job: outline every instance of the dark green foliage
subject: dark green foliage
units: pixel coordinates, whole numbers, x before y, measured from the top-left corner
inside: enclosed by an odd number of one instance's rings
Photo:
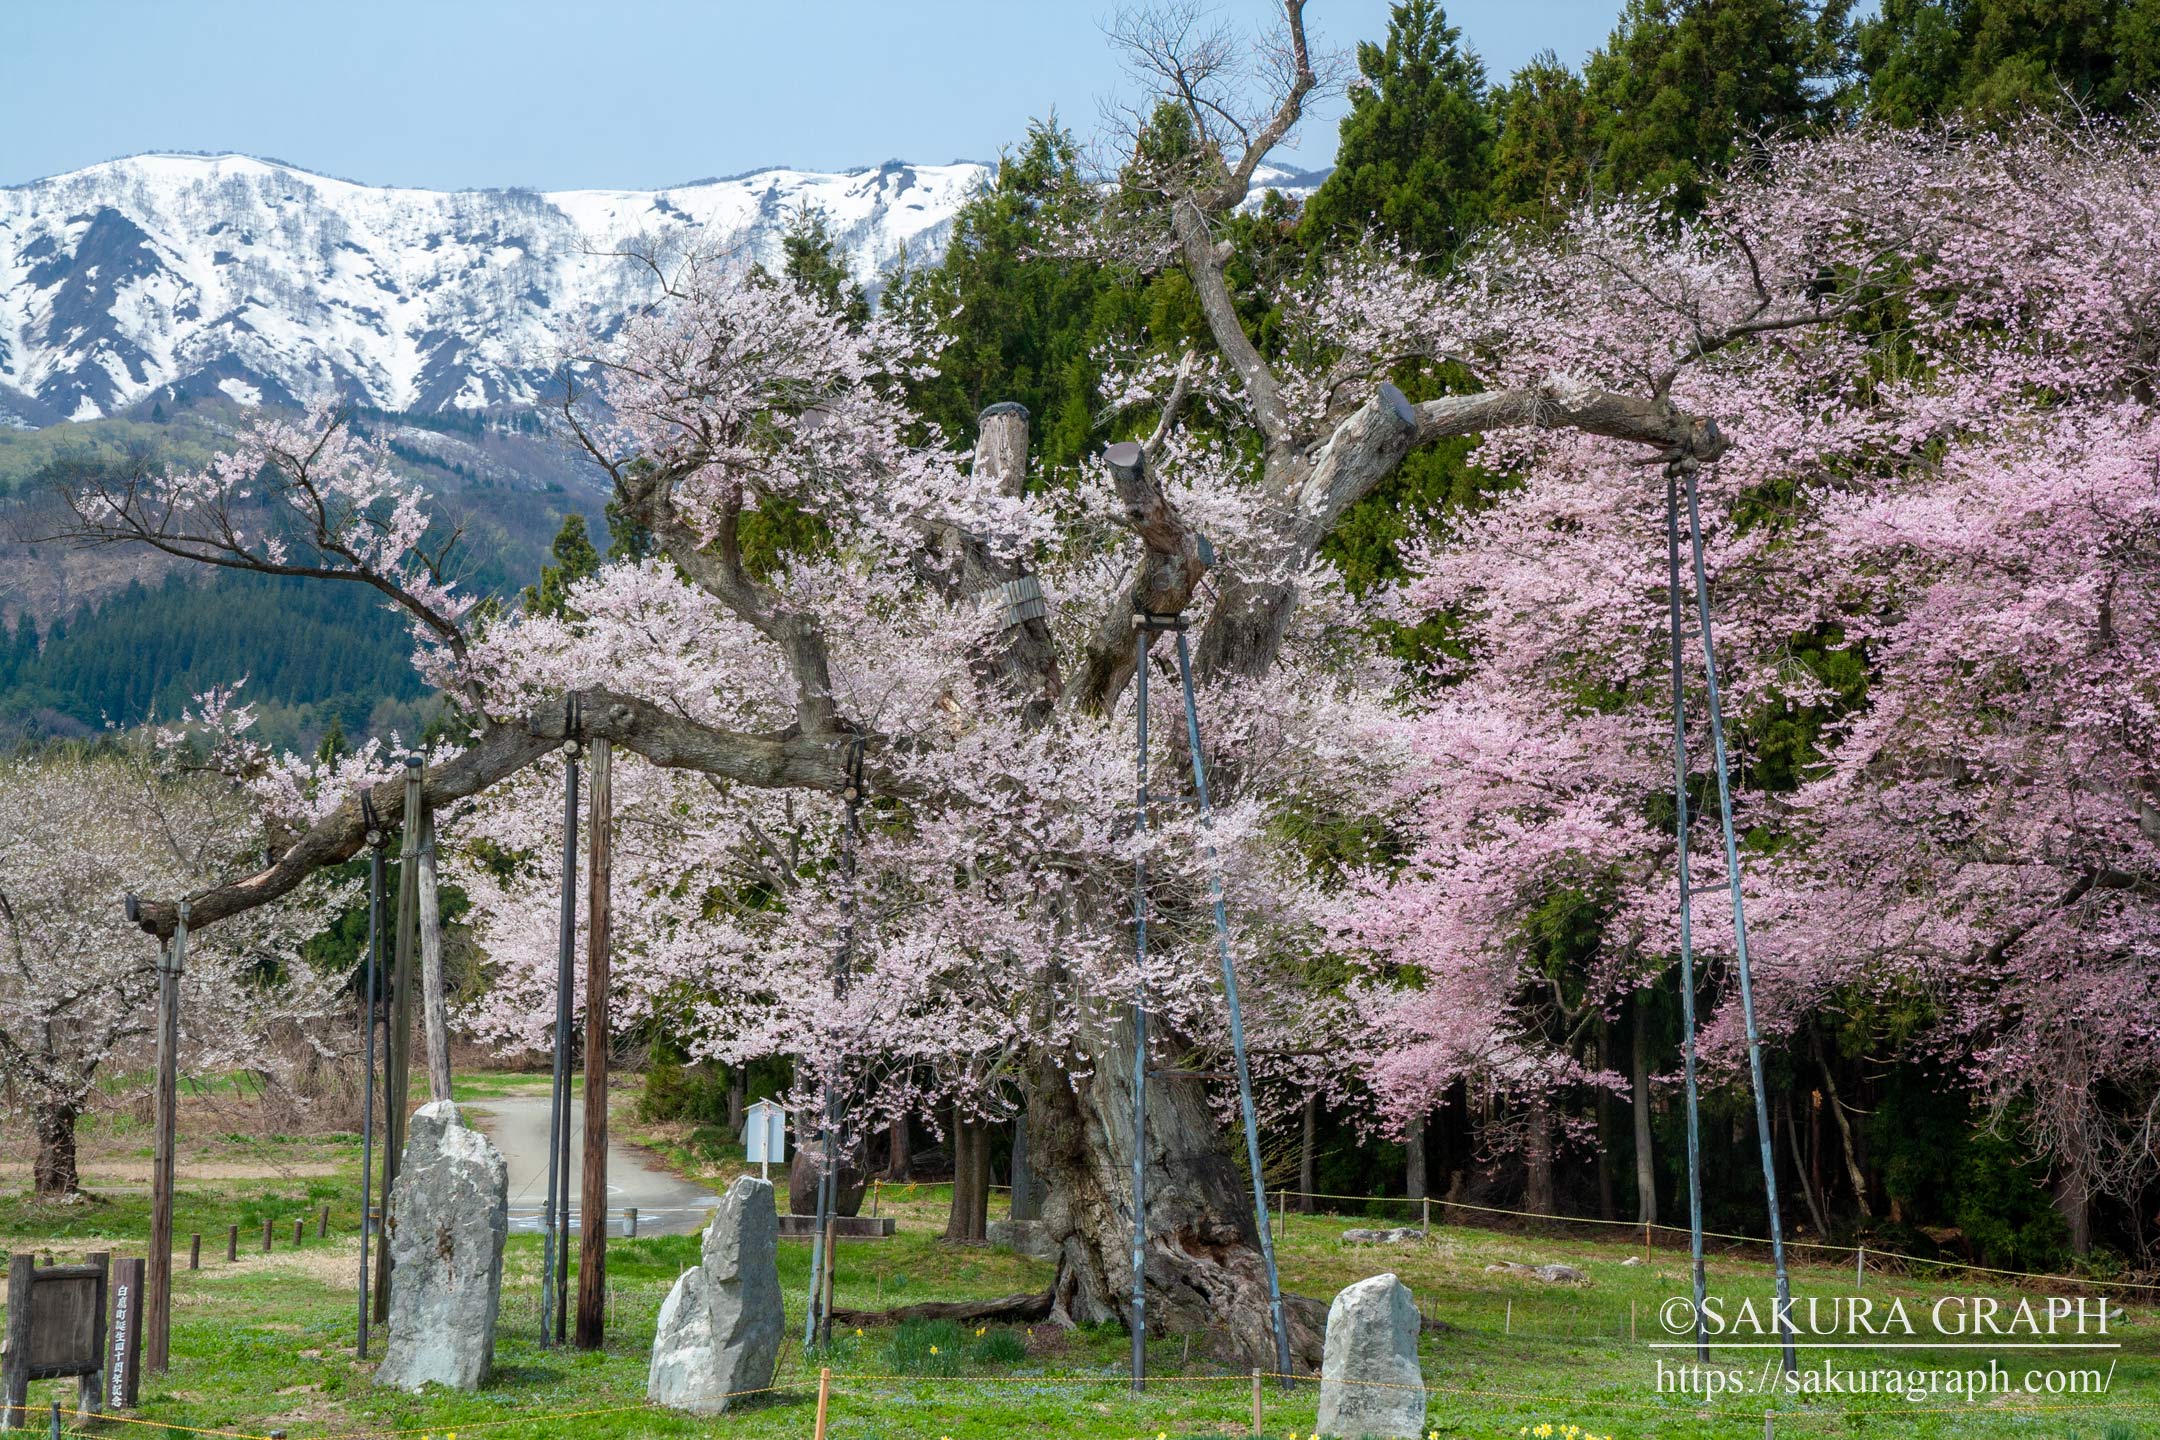
[[[1307,235],[1315,243],[1336,243],[1371,230],[1418,255],[1442,262],[1485,221],[1493,157],[1494,117],[1487,103],[1485,67],[1435,0],[1401,0],[1393,8],[1384,44],[1360,43],[1357,58],[1362,83],[1351,93],[1351,111],[1340,123],[1337,165],[1306,207]]]
[[[815,297],[827,308],[843,315],[851,325],[860,326],[870,318],[870,304],[861,286],[853,278],[822,213],[805,205],[793,213],[782,237],[783,275],[801,293]]]
[[[522,602],[527,612],[560,617],[571,615],[567,602],[568,591],[577,582],[597,573],[602,559],[591,542],[585,517],[575,510],[566,514],[550,548],[553,563],[544,566],[538,584],[526,587],[522,594]]]
[[[2042,1187],[2045,1170],[2005,1127],[1990,1128],[1975,1110],[1969,1092],[1918,1064],[1892,1070],[1873,1114],[1865,1119],[1868,1153],[1909,1230],[1897,1238],[1926,1252],[1932,1244],[1921,1227],[1955,1226],[1982,1264],[2044,1272],[2061,1270],[2070,1260],[2068,1228]]]
[[[1533,58],[1492,96],[1498,120],[1488,207],[1495,222],[1524,221],[1550,225],[1563,218],[1574,203],[1590,193],[1599,155],[1594,117],[1582,79],[1548,50]]]
[[[970,444],[980,412],[993,403],[1015,401],[1029,408],[1034,443],[1044,467],[1070,467],[1086,452],[1093,438],[1096,375],[1089,348],[1119,309],[1111,275],[1101,266],[1045,254],[1050,232],[1082,194],[1077,144],[1054,118],[1034,124],[1019,149],[1002,157],[995,179],[957,212],[946,257],[936,267],[902,272],[887,292],[884,304],[913,323],[948,337],[935,376],[910,385],[917,411],[956,444]]]
[[[1605,49],[1591,57],[1585,75],[1588,100],[1597,117],[1601,188],[1615,193],[1672,193],[1675,209],[1686,215],[1699,210],[1717,172],[1743,156],[1749,140],[1826,122],[1834,113],[1834,83],[1845,72],[1846,0],[1830,0],[1819,8],[1799,0],[1630,0]]]
[[[345,735],[370,733],[379,702],[417,702],[427,692],[412,664],[408,628],[370,589],[291,578],[218,571],[214,576],[176,572],[154,587],[135,581],[93,609],[53,622],[36,654],[25,643],[30,617],[20,616],[0,684],[0,727],[40,730],[53,728],[52,715],[90,729],[177,717],[203,690],[247,680],[241,697],[281,713],[271,738],[298,745],[336,720]]]
[[[2068,104],[2125,114],[2160,85],[2160,0],[1885,0],[1878,15],[1856,27],[1859,62],[1866,77],[1866,112],[1900,126],[1957,115],[1988,124],[2008,122],[2029,109],[2056,110]]]

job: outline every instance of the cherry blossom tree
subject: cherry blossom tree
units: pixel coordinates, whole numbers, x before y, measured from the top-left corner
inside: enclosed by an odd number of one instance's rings
[[[988,415],[971,454],[916,422],[898,382],[935,361],[935,338],[831,312],[787,287],[707,264],[668,271],[649,311],[583,355],[564,423],[664,558],[610,567],[572,590],[567,615],[478,619],[455,587],[423,497],[335,411],[253,426],[217,466],[76,496],[79,539],[144,543],[213,563],[370,585],[408,614],[427,670],[459,704],[470,737],[428,766],[427,803],[493,844],[458,861],[479,898],[499,988],[474,1019],[498,1037],[528,1040],[547,961],[548,773],[564,740],[605,738],[649,764],[618,767],[620,944],[630,1009],[687,1003],[713,1056],[796,1051],[807,1095],[838,1084],[890,1113],[935,1095],[987,1112],[1002,1084],[1025,1094],[1061,1261],[1052,1303],[1070,1321],[1123,1320],[1132,1149],[1130,877],[1144,851],[1162,924],[1145,981],[1160,1028],[1148,1112],[1150,1306],[1168,1328],[1212,1332],[1256,1364],[1274,1360],[1253,1217],[1205,1074],[1226,1044],[1207,931],[1207,868],[1194,815],[1132,836],[1134,612],[1182,617],[1196,637],[1202,723],[1220,790],[1214,824],[1259,1063],[1289,1080],[1324,1084],[1357,1056],[1323,1056],[1371,1014],[1314,965],[1342,925],[1386,926],[1340,915],[1331,872],[1295,842],[1301,828],[1419,805],[1438,846],[1437,801],[1391,780],[1407,746],[1445,753],[1445,734],[1387,720],[1403,674],[1375,650],[1321,547],[1343,516],[1421,445],[1495,431],[1488,458],[1527,474],[1597,473],[1595,494],[1531,482],[1484,522],[1525,586],[1497,625],[1602,642],[1628,597],[1570,592],[1532,572],[1564,561],[1606,580],[1631,575],[1631,550],[1596,540],[1651,504],[1635,460],[1769,456],[1858,454],[1873,421],[1847,418],[1868,354],[1863,321],[1908,293],[1910,256],[1938,214],[1890,189],[1912,172],[1833,155],[1852,183],[1805,196],[1767,179],[1699,227],[1673,232],[1651,209],[1601,208],[1555,238],[1504,235],[1443,283],[1386,254],[1357,254],[1280,293],[1289,342],[1263,353],[1232,280],[1234,221],[1263,158],[1292,132],[1323,77],[1293,0],[1272,43],[1248,52],[1171,15],[1123,31],[1161,95],[1084,245],[1125,267],[1181,271],[1205,314],[1208,342],[1128,375],[1118,402],[1144,463],[1090,468],[1068,486],[1030,482],[1022,417]],[[393,814],[395,783],[377,756],[331,775],[271,766],[289,824],[261,869],[190,893],[198,926],[249,913],[362,846],[358,784]],[[1509,990],[1467,981],[1422,992],[1469,1049],[1495,1049],[1477,1018]],[[1572,777],[1595,736],[1537,738],[1547,772],[1596,792],[1625,776]],[[866,790],[852,880],[841,863],[841,792]],[[759,527],[782,514],[813,528],[816,542],[767,554]],[[1433,904],[1465,942],[1407,964],[1474,966],[1476,927]],[[1147,789],[1174,794],[1185,755],[1161,746]],[[1154,687],[1158,734],[1179,734],[1175,682]],[[1534,675],[1501,670],[1525,690],[1513,725],[1535,735]],[[834,964],[843,903],[855,922],[842,995]],[[1736,460],[1713,471],[1720,501],[1760,462]],[[1316,1314],[1292,1325],[1300,1359],[1317,1353]],[[145,905],[146,927],[170,932],[172,900]],[[1485,731],[1495,764],[1510,742],[1503,722]],[[1429,587],[1451,583],[1437,551]]]
[[[1808,710],[1821,718],[1820,751],[1796,785],[1749,785],[1739,821],[1756,839],[1747,879],[1762,1020],[1770,1035],[1796,1035],[1819,1010],[1897,996],[1920,1000],[1934,1021],[1906,1044],[1953,1060],[2055,1167],[2058,1196],[2081,1247],[2091,1195],[2132,1196],[2155,1175],[2154,1013],[2155,824],[2152,731],[2156,471],[2151,315],[2160,287],[2148,240],[2160,215],[2150,124],[2031,130],[2015,139],[1869,133],[1784,147],[1671,241],[1629,211],[1578,215],[1564,248],[1619,283],[1547,292],[1499,245],[1465,279],[1521,307],[1513,333],[1539,336],[1575,374],[1627,359],[1627,337],[1655,330],[1635,308],[1646,294],[1700,297],[1673,311],[1820,276],[1881,275],[1836,322],[1735,346],[1677,373],[1670,393],[1689,410],[1732,417],[1734,443],[1701,473],[1721,668],[1744,771],[1766,763],[1747,738],[1774,718]],[[1525,922],[1551,895],[1572,888],[1605,896],[1599,948],[1570,1003],[1604,1010],[1666,974],[1676,947],[1662,499],[1641,473],[1573,437],[1541,435],[1531,447],[1495,436],[1484,454],[1515,483],[1429,550],[1398,602],[1411,615],[1443,606],[1467,617],[1470,657],[1411,725],[1418,846],[1403,874],[1373,877],[1352,933],[1427,978],[1425,991],[1395,999],[1375,1060],[1376,1084],[1409,1113],[1450,1077],[1471,1074],[1523,1101],[1619,1076],[1586,1074],[1583,1047],[1545,1014]],[[1696,942],[1712,964],[1705,1054],[1730,1066],[1742,1050],[1716,916]],[[1864,667],[1865,697],[1844,696],[1807,657],[1836,653]],[[1695,876],[1713,886],[1724,865],[1714,832],[1696,827]],[[1690,680],[1691,724],[1702,723],[1699,681]]]
[[[120,906],[128,890],[181,894],[253,864],[264,843],[259,811],[247,794],[213,777],[159,774],[146,738],[89,750],[67,749],[0,760],[0,1096],[35,1131],[34,1190],[42,1201],[80,1198],[75,1127],[114,1068],[139,1062],[154,1023],[158,945],[126,920]],[[195,1069],[262,1062],[262,1037],[282,1022],[310,1020],[327,1012],[342,977],[316,974],[300,955],[300,945],[326,918],[324,886],[315,894],[252,910],[189,944],[183,978],[183,1064]]]

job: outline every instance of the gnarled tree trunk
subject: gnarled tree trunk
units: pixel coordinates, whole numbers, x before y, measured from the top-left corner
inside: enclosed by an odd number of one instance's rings
[[[80,1113],[80,1106],[71,1101],[44,1099],[33,1105],[33,1122],[37,1144],[33,1167],[34,1193],[38,1200],[61,1200],[71,1198],[80,1192],[76,1139],[76,1123]]]
[[[1146,1154],[1146,1322],[1150,1333],[1199,1335],[1239,1368],[1275,1369],[1276,1359],[1265,1269],[1260,1254],[1249,1183],[1225,1150],[1223,1123],[1208,1105],[1200,1082],[1158,1077],[1148,1087]],[[1031,1160],[1045,1184],[1044,1224],[1061,1249],[1051,1317],[1073,1323],[1131,1323],[1131,1168],[1133,1151],[1132,1026],[1121,1018],[1090,1052],[1093,1067],[1084,1074],[1051,1067],[1038,1076],[1029,1098]],[[1319,1305],[1285,1298],[1292,1360],[1303,1368],[1317,1365],[1322,1337]]]

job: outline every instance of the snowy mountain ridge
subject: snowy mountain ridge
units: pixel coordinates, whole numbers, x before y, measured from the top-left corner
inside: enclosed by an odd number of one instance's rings
[[[977,162],[919,166],[898,161],[841,174],[776,168],[656,190],[433,190],[365,185],[250,156],[151,152],[0,190],[0,425],[37,427],[220,395],[242,405],[293,405],[327,393],[392,412],[480,412],[528,407],[542,400],[569,325],[605,332],[651,295],[651,273],[630,252],[732,251],[775,265],[788,219],[803,207],[822,212],[856,279],[873,289],[900,259],[927,264],[941,255],[957,209],[993,172]],[[1321,176],[1267,167],[1259,183],[1295,196],[1309,193]]]
[[[110,415],[163,395],[220,392],[243,404],[296,402],[329,391],[388,410],[479,410],[535,403],[552,369],[564,321],[610,326],[648,295],[649,273],[625,252],[648,246],[740,249],[773,261],[789,216],[804,205],[823,212],[857,278],[871,285],[903,255],[922,262],[940,255],[956,209],[990,172],[980,163],[919,166],[896,162],[844,174],[775,169],[659,190],[439,191],[362,185],[247,156],[143,154],[0,190],[0,423],[38,425]]]

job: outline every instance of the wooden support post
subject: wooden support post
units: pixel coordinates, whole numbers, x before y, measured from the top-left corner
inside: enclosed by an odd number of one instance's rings
[[[263,1224],[261,1251],[266,1254],[272,1253],[274,1234],[274,1221],[266,1218]]]
[[[191,1238],[188,1268],[192,1271],[200,1270],[201,1242],[202,1238],[200,1233],[192,1233]]]
[[[319,1238],[327,1238],[328,1234],[330,1217],[330,1207],[326,1204],[320,1208],[317,1231]]]
[[[1251,1374],[1251,1434],[1256,1437],[1263,1435],[1264,1422],[1263,1371],[1255,1367]]]
[[[174,1180],[177,1091],[177,1049],[179,1041],[179,981],[184,969],[189,909],[183,900],[170,946],[160,952],[156,1053],[157,1067],[153,1109],[154,1123],[151,1230],[147,1266],[147,1306],[142,1329],[145,1365],[155,1373],[168,1369],[172,1272]]]
[[[294,1237],[293,1244],[296,1249],[301,1247],[304,1242],[305,1226],[304,1218],[296,1217],[294,1221]]]
[[[1864,1285],[1864,1246],[1856,1248],[1855,1288],[1857,1293]]]
[[[227,1262],[236,1264],[239,1228],[238,1224],[231,1224],[228,1233]]]
[[[638,1221],[638,1208],[633,1206],[625,1209],[625,1238],[636,1238]]]
[[[608,1053],[610,1042],[611,838],[612,818],[611,745],[606,739],[592,742],[589,766],[588,943],[585,1003],[585,1067],[580,1256],[575,1342],[579,1349],[599,1349],[604,1338],[608,1114]]]
[[[1430,1215],[1430,1196],[1420,1196],[1421,1210],[1421,1225],[1425,1238],[1430,1239],[1431,1222]]]
[[[830,1367],[821,1367],[815,1422],[814,1440],[826,1440],[829,1406],[830,1380],[831,1372]]]
[[[1512,1299],[1508,1298],[1504,1323],[1504,1334],[1512,1335]]]

